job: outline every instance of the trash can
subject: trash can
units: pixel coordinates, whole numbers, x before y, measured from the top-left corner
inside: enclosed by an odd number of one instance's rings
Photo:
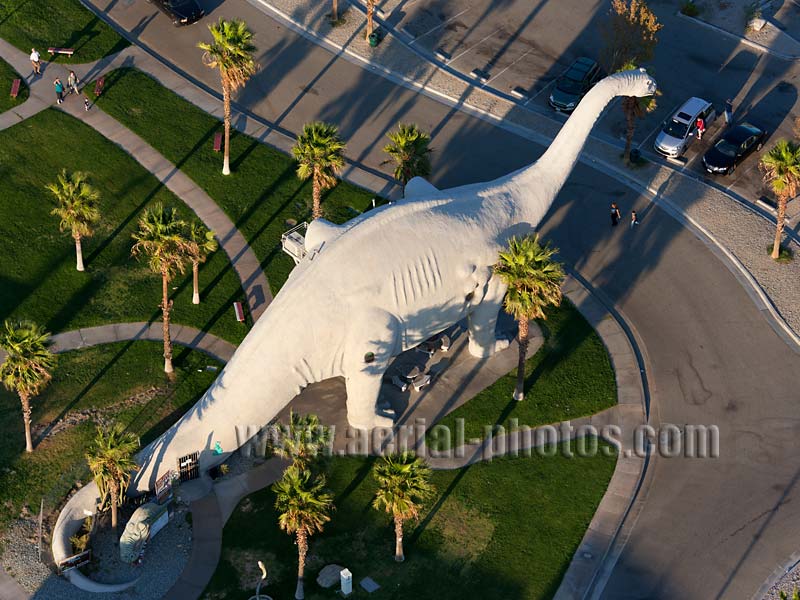
[[[630,154],[630,161],[633,163],[637,163],[640,161],[641,157],[641,153],[639,149],[633,148],[635,149],[631,149]]]
[[[375,47],[378,45],[379,41],[379,34],[375,31],[371,32],[368,37],[369,44],[371,47]]]

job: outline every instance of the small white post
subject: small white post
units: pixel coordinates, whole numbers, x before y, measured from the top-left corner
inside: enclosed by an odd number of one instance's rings
[[[346,568],[341,570],[340,572],[341,594],[347,598],[352,592],[352,573]]]

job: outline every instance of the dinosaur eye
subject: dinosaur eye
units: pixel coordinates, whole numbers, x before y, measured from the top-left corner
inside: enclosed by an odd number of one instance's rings
[[[375,358],[375,356],[373,352],[368,352],[364,355],[364,359],[365,363],[370,363],[374,362]]]

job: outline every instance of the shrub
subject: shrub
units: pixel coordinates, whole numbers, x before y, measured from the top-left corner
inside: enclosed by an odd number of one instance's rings
[[[701,10],[694,2],[693,0],[684,0],[680,8],[680,12],[685,15],[691,17],[696,17],[700,14]]]

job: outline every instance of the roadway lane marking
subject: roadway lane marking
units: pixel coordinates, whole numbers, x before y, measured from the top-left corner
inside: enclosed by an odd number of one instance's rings
[[[678,104],[669,112],[667,114],[666,120],[661,122],[647,135],[637,147],[637,149],[641,150],[641,148],[650,137],[657,133],[659,129],[663,128],[664,122],[672,116],[685,102],[685,101]]]
[[[475,44],[471,46],[452,58],[451,59],[448,64],[452,64],[459,58],[470,51],[475,48],[482,43],[504,29],[501,27],[491,33],[480,40]]]
[[[463,10],[452,17],[444,21],[438,25],[430,29],[424,33],[414,38],[409,44],[410,45],[414,44],[418,40],[435,31],[443,27],[448,23],[466,12],[470,10],[469,6],[468,8]]]

